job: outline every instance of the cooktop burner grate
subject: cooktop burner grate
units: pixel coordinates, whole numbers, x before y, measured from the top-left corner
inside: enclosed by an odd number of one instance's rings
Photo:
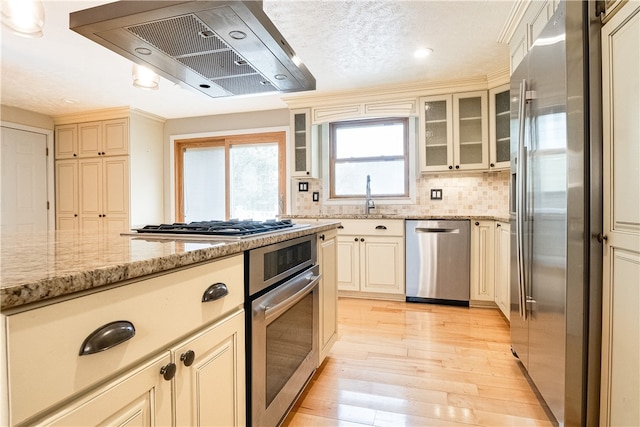
[[[232,220],[228,221],[203,221],[187,223],[180,223],[153,225],[148,225],[135,230],[137,233],[189,235],[237,236],[245,236],[276,231],[292,227],[293,223],[289,220],[285,220],[277,221],[273,220],[263,221],[241,221]]]

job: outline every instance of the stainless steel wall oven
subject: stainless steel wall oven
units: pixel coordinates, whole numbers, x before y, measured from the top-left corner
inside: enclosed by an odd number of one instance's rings
[[[318,349],[319,297],[318,292],[319,272],[315,234],[263,247],[248,252],[246,275],[248,279],[246,300],[247,332],[247,418],[253,426],[268,427],[280,424],[315,371],[318,360]]]

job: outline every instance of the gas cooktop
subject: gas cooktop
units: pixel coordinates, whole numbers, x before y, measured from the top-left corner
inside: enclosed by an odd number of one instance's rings
[[[186,223],[180,223],[153,225],[147,225],[141,228],[134,229],[132,234],[142,236],[172,238],[194,237],[201,238],[205,237],[214,238],[220,240],[235,240],[288,230],[309,227],[305,224],[295,224],[290,220],[283,220],[279,221],[273,220],[262,221],[244,220],[239,220],[219,221],[215,220],[213,221],[202,221]]]

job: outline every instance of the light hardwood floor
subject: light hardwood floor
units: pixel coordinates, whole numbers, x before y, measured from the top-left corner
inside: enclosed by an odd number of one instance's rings
[[[340,298],[339,303],[339,339],[284,422],[285,427],[310,426],[451,426],[455,425],[506,426],[548,426],[552,425],[510,352],[508,324],[495,309],[453,307],[436,305]]]

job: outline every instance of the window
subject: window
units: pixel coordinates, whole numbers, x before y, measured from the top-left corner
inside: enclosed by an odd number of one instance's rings
[[[378,198],[409,197],[408,118],[391,118],[331,123],[329,151],[330,163],[330,198],[345,198],[364,197],[366,192],[366,180],[368,174],[371,179],[371,196]]]
[[[215,138],[205,138],[176,141],[175,147],[176,171],[176,221],[185,222],[208,220],[222,220],[231,218],[261,220],[274,218],[284,210],[285,132],[275,132]]]

